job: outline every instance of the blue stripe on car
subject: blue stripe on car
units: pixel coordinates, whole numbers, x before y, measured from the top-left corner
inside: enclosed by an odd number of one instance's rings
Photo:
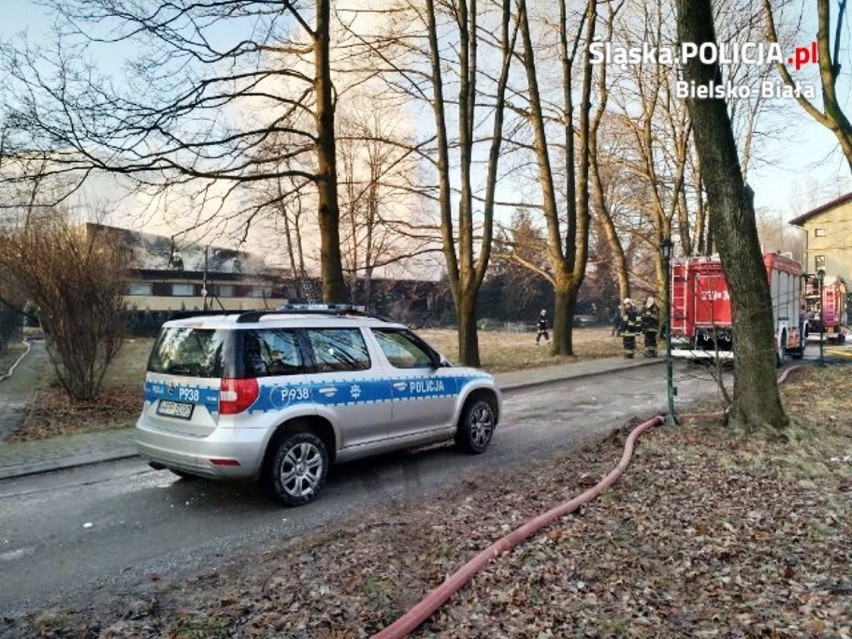
[[[285,384],[260,384],[258,400],[249,408],[249,413],[273,411],[300,404],[316,404],[330,406],[368,404],[396,400],[400,401],[434,397],[456,396],[469,383],[478,379],[488,379],[488,375],[479,374],[460,376],[437,376],[414,378],[383,378],[350,380],[316,380]],[[146,381],[144,396],[146,403],[163,399],[170,401],[187,401],[186,397],[198,392],[198,401],[192,403],[203,404],[210,413],[218,412],[219,390],[190,384],[180,384],[169,387],[166,383]],[[394,388],[401,382],[405,383],[404,388]]]

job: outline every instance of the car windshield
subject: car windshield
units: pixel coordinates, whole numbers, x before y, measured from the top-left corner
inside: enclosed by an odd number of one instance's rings
[[[167,328],[162,330],[149,358],[148,371],[153,372],[207,378],[223,377],[224,367],[224,352],[228,331],[194,328]]]

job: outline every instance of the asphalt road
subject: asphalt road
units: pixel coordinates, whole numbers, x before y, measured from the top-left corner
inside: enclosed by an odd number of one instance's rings
[[[399,501],[440,497],[442,488],[487,474],[490,468],[523,467],[551,454],[577,448],[590,439],[600,438],[632,416],[646,417],[666,407],[663,364],[607,375],[567,381],[541,387],[507,392],[504,397],[504,416],[489,450],[483,456],[466,456],[445,445],[334,467],[320,500],[298,509],[286,509],[267,502],[256,485],[178,479],[166,471],[154,472],[138,460],[126,460],[0,482],[0,589],[0,616],[120,590],[159,574],[176,574],[212,566],[246,545],[257,546],[271,540],[304,535],[367,508],[391,505]],[[679,407],[699,396],[714,395],[716,386],[704,368],[679,363],[676,368]]]

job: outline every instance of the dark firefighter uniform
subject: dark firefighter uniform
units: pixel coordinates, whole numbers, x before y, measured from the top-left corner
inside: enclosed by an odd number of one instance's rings
[[[545,341],[549,341],[548,324],[546,310],[541,310],[537,325],[537,329],[536,344],[539,344],[542,337],[544,337]]]
[[[624,353],[625,358],[634,358],[636,336],[640,333],[641,329],[639,315],[630,298],[626,298],[623,302],[623,309],[621,325],[621,331]]]
[[[657,340],[659,328],[659,310],[653,297],[649,297],[646,302],[642,315],[642,330],[644,334],[645,357],[657,357]]]

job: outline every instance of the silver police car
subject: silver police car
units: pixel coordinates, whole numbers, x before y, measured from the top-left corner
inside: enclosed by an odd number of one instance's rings
[[[277,310],[188,317],[165,322],[150,354],[144,388],[144,406],[135,430],[139,452],[154,468],[218,479],[258,479],[273,499],[292,506],[308,503],[316,497],[325,482],[329,464],[452,439],[461,450],[475,454],[485,452],[500,417],[501,394],[492,376],[476,369],[453,366],[415,334],[402,325],[341,305],[304,305]]]

